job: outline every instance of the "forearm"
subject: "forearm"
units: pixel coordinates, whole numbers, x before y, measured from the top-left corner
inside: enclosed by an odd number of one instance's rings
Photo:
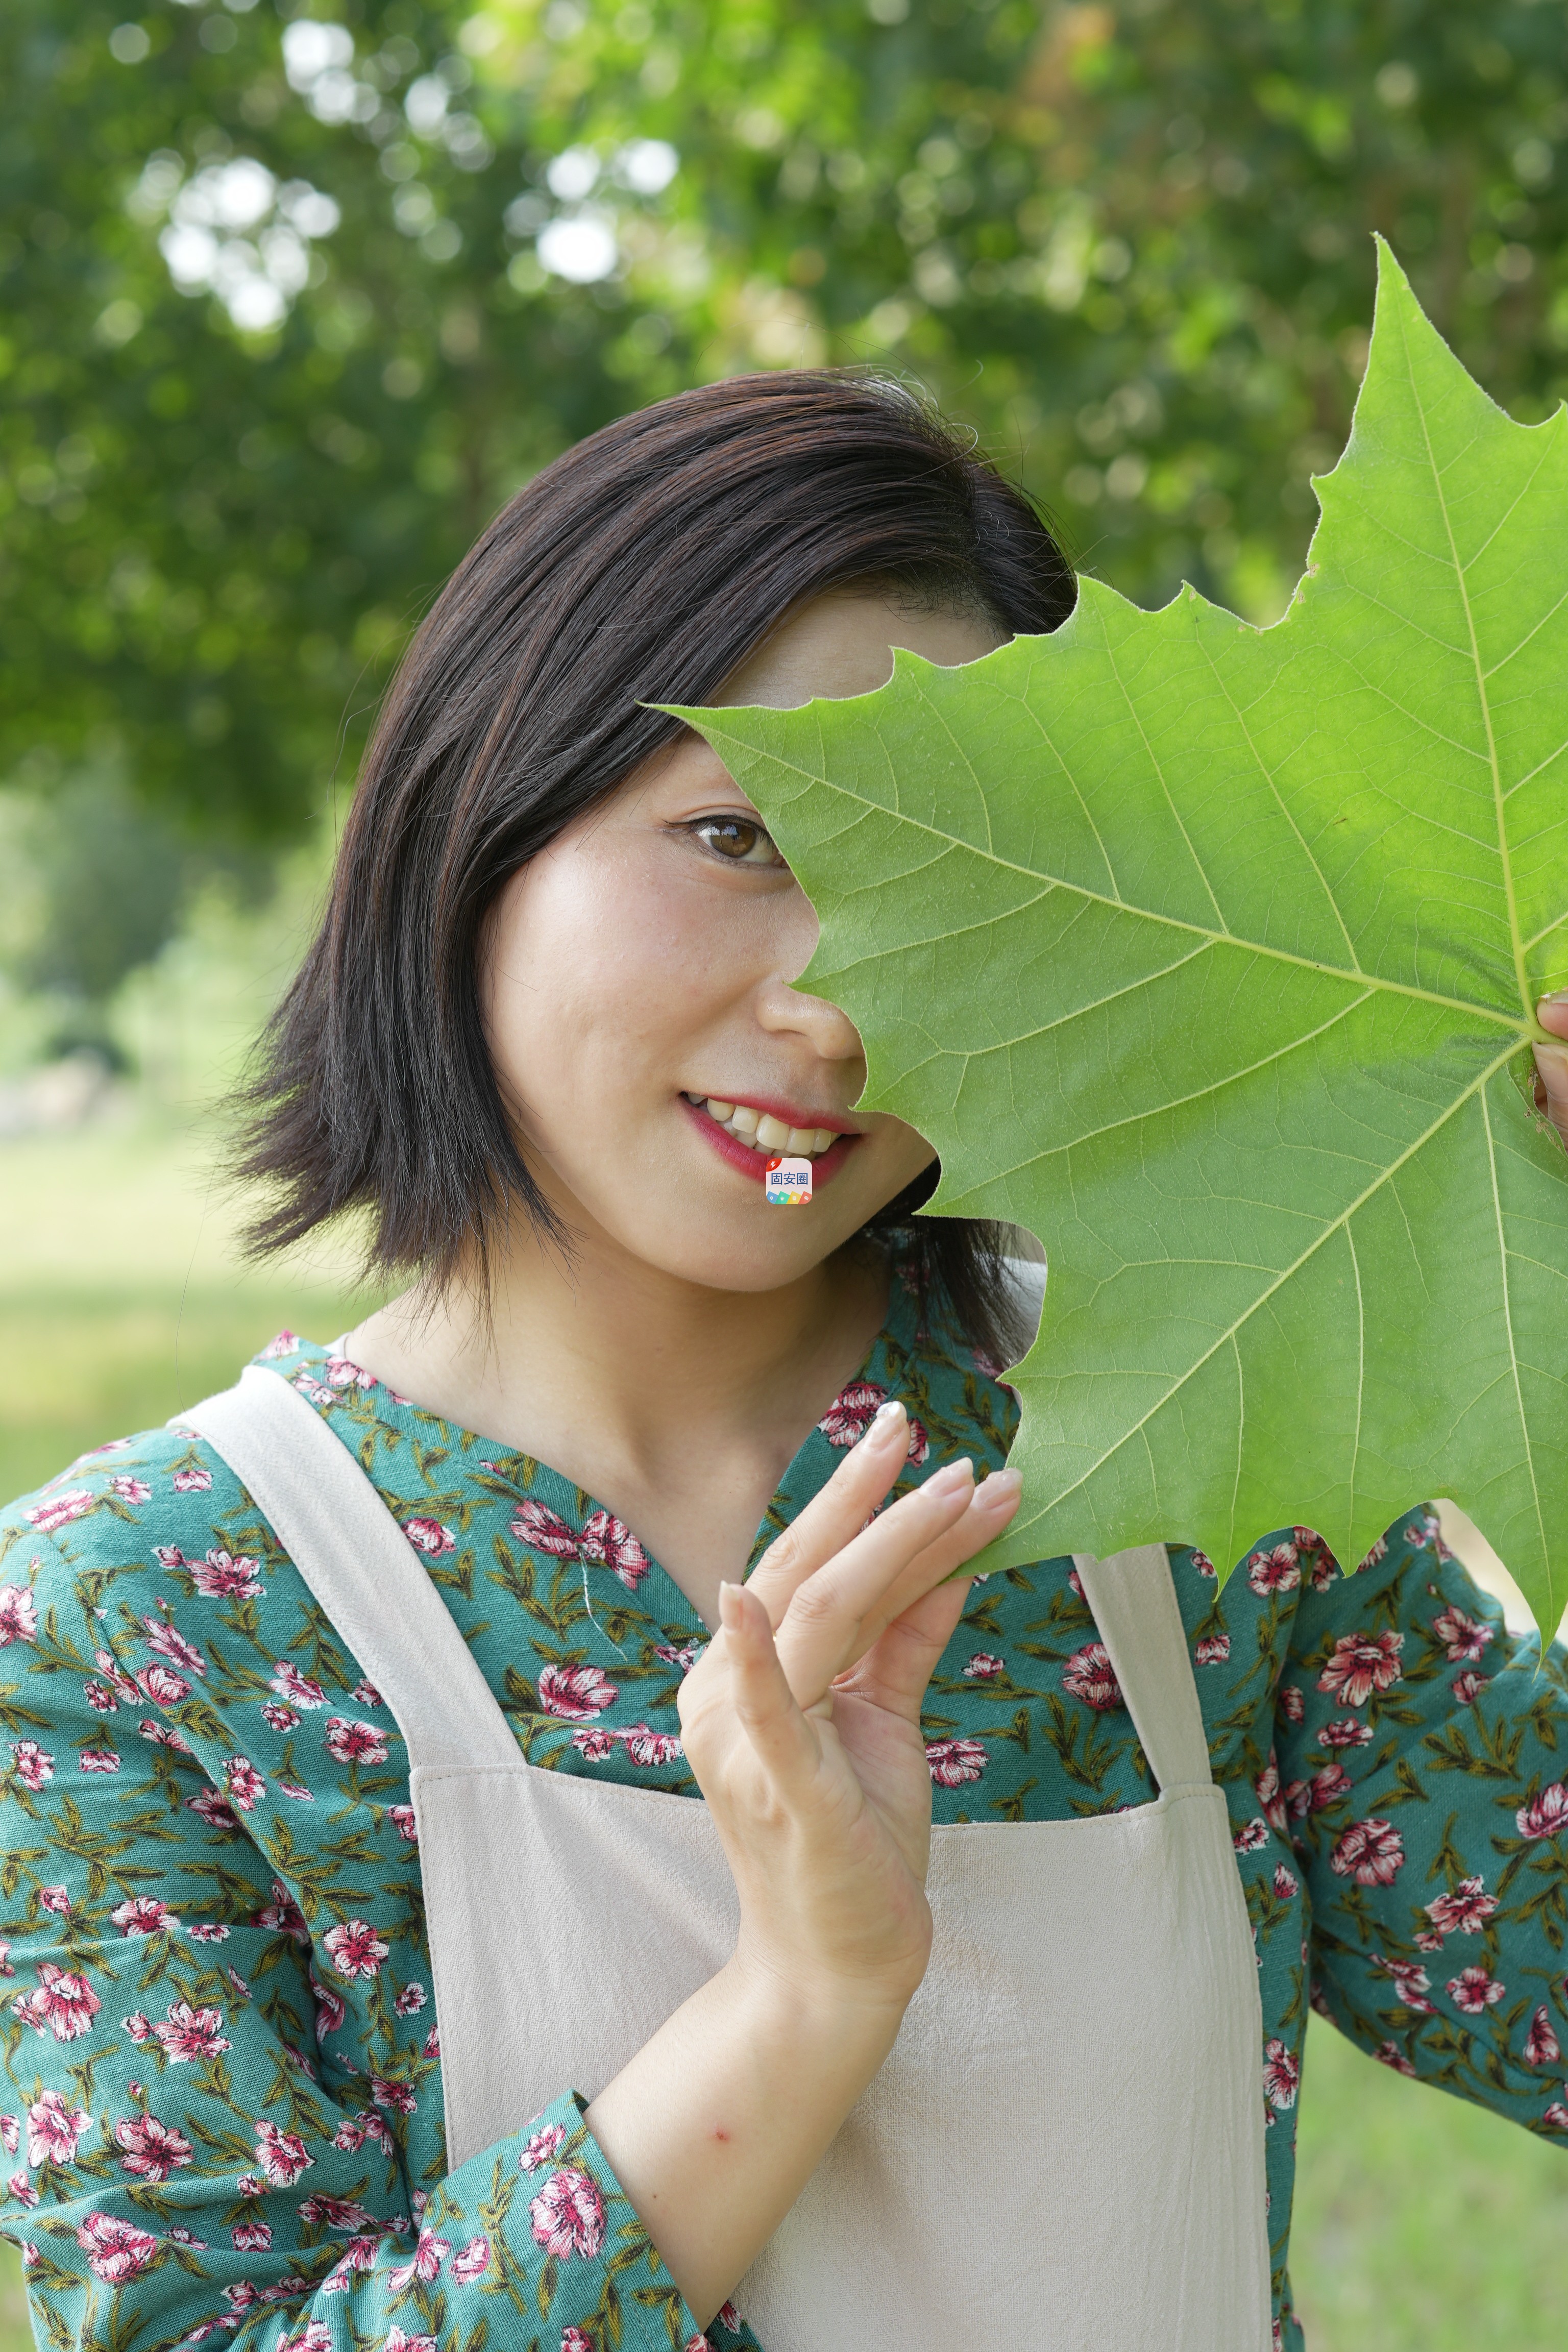
[[[786,2215],[849,2111],[892,2047],[904,2011],[901,2001],[805,1992],[766,1969],[736,1958],[679,2009],[591,2105],[585,2120],[686,2302],[703,2325],[719,2309]]]

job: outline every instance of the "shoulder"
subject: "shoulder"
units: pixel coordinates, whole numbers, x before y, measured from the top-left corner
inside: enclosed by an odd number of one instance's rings
[[[93,1571],[122,1574],[144,1561],[153,1571],[172,1553],[198,1558],[223,1541],[224,1523],[250,1507],[239,1482],[211,1446],[187,1431],[161,1427],[111,1442],[79,1458],[47,1484],[0,1509],[0,1575],[14,1582],[19,1571],[36,1584],[41,1579],[63,1578],[68,1582]]]
[[[41,1580],[107,1574],[120,1580],[142,1567],[153,1576],[174,1565],[193,1565],[257,1549],[258,1513],[241,1481],[216,1448],[176,1416],[168,1424],[116,1439],[80,1455],[45,1485],[0,1508],[0,1577],[15,1581],[19,1572],[37,1588]],[[275,1368],[310,1393],[318,1362],[329,1353],[284,1331],[255,1360]],[[268,1537],[274,1561],[279,1557],[275,1540]]]

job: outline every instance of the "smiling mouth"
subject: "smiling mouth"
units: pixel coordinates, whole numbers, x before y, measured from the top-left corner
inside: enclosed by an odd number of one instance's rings
[[[793,1128],[769,1114],[760,1112],[751,1107],[686,1093],[684,1099],[705,1113],[725,1134],[763,1157],[785,1156],[816,1158],[830,1151],[836,1144],[850,1139],[843,1130],[826,1128]]]

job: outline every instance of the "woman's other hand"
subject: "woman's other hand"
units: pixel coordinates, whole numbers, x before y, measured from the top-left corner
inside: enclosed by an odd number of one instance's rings
[[[950,1466],[874,1517],[907,1459],[909,1418],[890,1406],[742,1585],[721,1588],[721,1626],[680,1691],[683,1744],[722,1841],[740,1895],[741,1928],[732,1958],[668,2021],[587,2109],[591,2129],[700,2325],[716,2310],[784,2217],[856,2101],[885,2060],[929,1958],[932,1924],[925,1893],[932,1794],[920,1718],[927,1681],[961,1617],[970,1581],[957,1573],[1015,1516],[1017,1474],[1000,1472],[975,1487],[968,1462]]]
[[[902,1406],[889,1403],[819,1495],[766,1553],[746,1584],[721,1587],[721,1628],[681,1688],[680,1708],[685,1751],[710,1809],[737,1884],[742,1916],[736,1962],[800,1991],[901,2009],[919,1984],[929,1955],[931,1921],[924,1893],[931,1822],[931,1785],[920,1717],[928,1679],[961,1617],[970,1583],[953,1573],[1008,1525],[1017,1507],[1018,1475],[1001,1471],[976,1486],[967,1460],[949,1466],[874,1517],[906,1459],[910,1424]]]
[[[1564,1143],[1568,1147],[1568,991],[1543,1000],[1538,1007],[1538,1018],[1544,1028],[1565,1042],[1561,1047],[1539,1043],[1534,1049],[1537,1073],[1535,1090],[1536,1106],[1547,1116]]]

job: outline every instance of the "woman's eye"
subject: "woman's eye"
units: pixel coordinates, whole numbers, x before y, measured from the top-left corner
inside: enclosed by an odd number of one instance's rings
[[[759,823],[738,816],[723,816],[700,820],[691,829],[710,851],[731,863],[781,868],[784,863],[770,835]]]

